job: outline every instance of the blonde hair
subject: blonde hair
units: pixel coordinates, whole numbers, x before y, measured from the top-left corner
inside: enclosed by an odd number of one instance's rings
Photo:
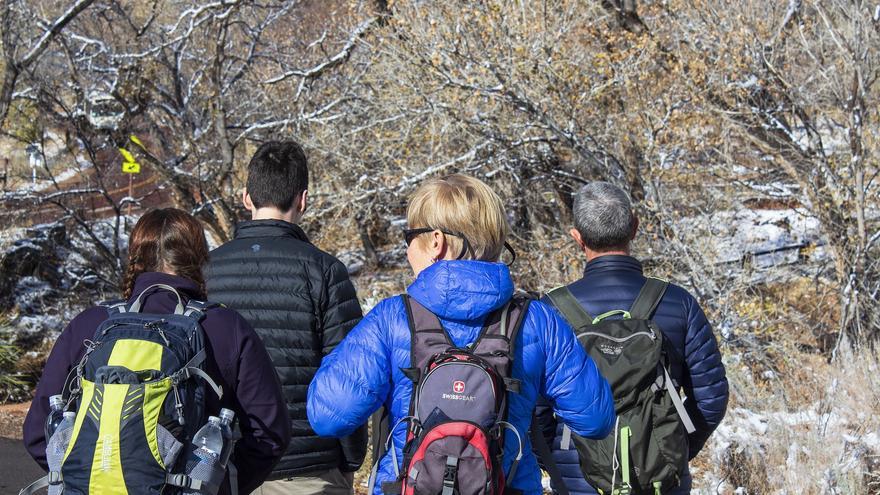
[[[471,248],[462,258],[496,262],[500,257],[509,229],[502,201],[498,195],[485,183],[475,178],[460,174],[454,174],[446,177],[428,180],[423,184],[410,196],[407,211],[407,221],[410,229],[427,227],[465,236]],[[457,256],[463,248],[463,241],[458,235],[445,237],[450,251]],[[423,242],[417,237],[416,242]]]

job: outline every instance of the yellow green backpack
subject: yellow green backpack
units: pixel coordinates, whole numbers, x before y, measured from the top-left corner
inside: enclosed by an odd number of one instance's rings
[[[209,304],[191,300],[184,304],[179,294],[170,286],[158,284],[144,290],[131,305],[121,301],[105,304],[110,317],[98,327],[93,339],[85,342],[86,353],[75,369],[76,376],[67,406],[75,405],[76,416],[70,441],[60,460],[60,470],[53,471],[30,491],[48,485],[51,493],[61,491],[65,494],[105,494],[216,493],[218,486],[209,486],[184,474],[193,436],[206,421],[205,400],[208,385],[219,397],[223,391],[203,370],[206,354],[204,333],[200,323]],[[159,289],[169,290],[177,296],[178,303],[173,314],[147,314],[141,312],[141,300],[146,292]]]

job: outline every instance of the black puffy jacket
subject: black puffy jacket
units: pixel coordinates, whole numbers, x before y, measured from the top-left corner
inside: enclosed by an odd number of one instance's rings
[[[292,439],[284,455],[274,469],[269,479],[279,479],[338,468],[344,472],[356,471],[362,463],[366,452],[366,427],[360,428],[351,436],[341,439],[318,437],[310,426],[306,414],[307,389],[321,362],[361,319],[362,312],[345,266],[335,258],[312,245],[300,227],[280,220],[256,220],[241,223],[236,230],[235,239],[212,251],[206,275],[208,295],[211,301],[222,303],[239,312],[254,328],[263,341],[279,376],[291,421]]]

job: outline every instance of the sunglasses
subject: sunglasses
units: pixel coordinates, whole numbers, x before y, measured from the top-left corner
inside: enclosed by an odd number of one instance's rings
[[[402,230],[405,242],[408,248],[417,236],[437,230],[446,235],[449,235],[461,238],[463,242],[462,251],[455,260],[460,260],[469,252],[474,253],[468,240],[464,235],[439,229],[435,229],[430,227],[423,227],[425,228],[407,229]],[[511,255],[511,259],[509,263],[505,263],[509,266],[513,264],[516,259],[516,254],[512,247],[505,241],[504,243],[504,247]]]

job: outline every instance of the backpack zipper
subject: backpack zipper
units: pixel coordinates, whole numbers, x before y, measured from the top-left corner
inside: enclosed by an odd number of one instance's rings
[[[654,340],[657,338],[655,333],[652,329],[651,332],[636,332],[626,337],[620,338],[615,337],[603,334],[596,332],[584,332],[577,335],[578,339],[585,336],[595,336],[609,340],[619,343],[622,343],[627,341],[638,336],[646,336]]]
[[[161,328],[160,325],[165,324],[167,320],[161,319],[156,321],[152,321],[144,324],[145,327],[152,329],[158,332],[158,333],[165,342],[167,347],[170,347],[170,342],[167,337],[165,333]]]

